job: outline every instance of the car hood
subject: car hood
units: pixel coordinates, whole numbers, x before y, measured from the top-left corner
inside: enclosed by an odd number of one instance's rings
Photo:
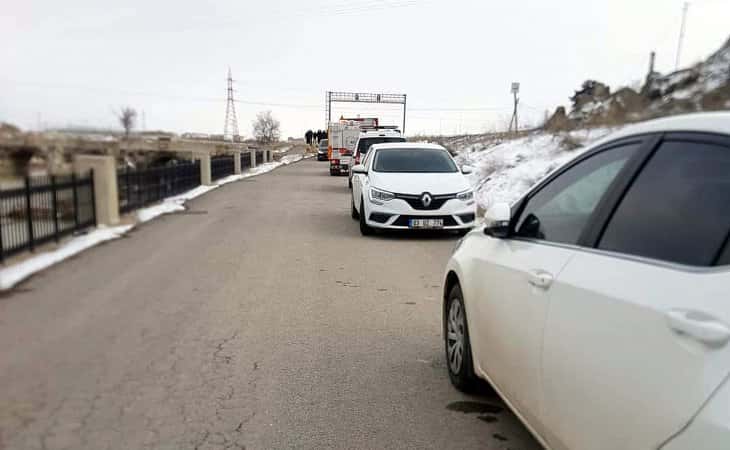
[[[370,186],[390,192],[402,194],[410,194],[417,195],[426,192],[436,195],[457,193],[470,189],[470,184],[461,172],[447,173],[388,173],[371,171],[369,175],[370,181]]]

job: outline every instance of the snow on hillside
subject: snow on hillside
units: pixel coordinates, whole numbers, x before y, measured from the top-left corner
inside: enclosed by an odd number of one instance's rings
[[[469,177],[475,188],[475,196],[480,207],[485,209],[495,202],[514,202],[532,186],[552,171],[582,153],[588,145],[602,138],[616,129],[604,128],[592,128],[560,133],[536,132],[523,138],[499,142],[475,142],[462,146],[451,144],[457,153],[456,159],[458,163],[472,166],[475,170]]]

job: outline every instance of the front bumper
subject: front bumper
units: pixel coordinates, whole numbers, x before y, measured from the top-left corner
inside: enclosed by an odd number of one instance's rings
[[[365,220],[368,226],[376,228],[391,229],[414,229],[409,226],[410,219],[443,219],[443,227],[438,229],[453,230],[469,229],[475,227],[476,211],[476,204],[474,200],[466,202],[456,199],[448,200],[436,209],[415,209],[404,200],[397,198],[386,202],[375,201],[365,198]]]

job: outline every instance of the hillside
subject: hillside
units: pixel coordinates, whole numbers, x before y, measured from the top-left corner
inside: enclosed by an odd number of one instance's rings
[[[541,130],[524,133],[517,138],[504,133],[445,137],[434,139],[456,154],[457,163],[472,165],[476,170],[470,177],[476,191],[477,203],[484,209],[498,201],[513,202],[548,173],[581,153],[587,146],[628,123],[682,113],[730,109],[730,38],[722,47],[699,64],[666,75],[649,73],[640,93],[630,88],[621,88],[613,94],[609,86],[594,80],[587,80],[571,98],[572,104],[570,113],[560,106]]]

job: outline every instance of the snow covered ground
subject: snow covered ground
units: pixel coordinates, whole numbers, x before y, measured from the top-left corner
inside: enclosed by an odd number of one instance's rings
[[[38,255],[6,268],[0,269],[0,290],[5,290],[10,288],[21,281],[38,272],[103,242],[118,238],[133,228],[133,224],[115,227],[105,227],[101,226],[94,230],[86,234],[71,239],[55,250]]]
[[[72,238],[54,250],[34,256],[23,261],[0,270],[0,291],[9,289],[30,276],[98,244],[120,237],[132,229],[135,225],[132,224],[114,227],[100,226],[86,234]],[[217,180],[212,186],[199,186],[182,194],[167,198],[155,205],[137,210],[136,215],[138,223],[147,222],[163,214],[185,210],[185,202],[204,194],[225,184],[268,172],[278,167],[296,162],[304,158],[304,154],[285,155],[281,160],[262,164],[241,174],[233,175]]]
[[[475,189],[475,196],[479,205],[485,209],[495,202],[514,202],[532,186],[552,171],[582,153],[586,146],[602,138],[615,129],[606,128],[594,128],[554,134],[543,132],[536,132],[526,137],[502,142],[489,140],[473,142],[464,145],[452,144],[452,148],[458,152],[456,159],[460,165],[465,164],[472,166],[475,170],[469,177]]]

